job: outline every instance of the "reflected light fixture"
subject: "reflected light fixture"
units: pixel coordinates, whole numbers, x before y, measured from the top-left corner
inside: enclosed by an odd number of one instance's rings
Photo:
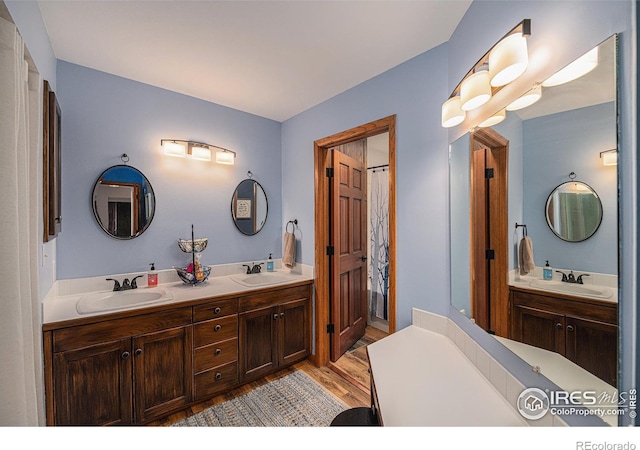
[[[192,159],[200,161],[212,161],[212,149],[216,150],[216,162],[222,164],[233,165],[235,161],[236,153],[230,150],[207,144],[198,142],[178,140],[162,140],[161,141],[162,148],[164,153],[170,156],[183,157],[189,157]],[[225,154],[225,157],[220,157],[221,152]]]
[[[487,70],[480,70],[467,77],[462,83],[460,89],[461,109],[465,111],[469,111],[477,108],[489,101],[492,95],[489,71]]]
[[[478,125],[479,128],[489,127],[493,126],[503,121],[506,117],[506,111],[504,108],[503,110],[499,111]]]
[[[518,32],[510,35],[501,40],[490,52],[489,57],[489,70],[491,82],[491,86],[497,87],[505,85],[515,80],[526,71],[528,64],[528,55],[526,38],[523,34]]]
[[[553,75],[542,83],[542,86],[549,87],[560,85],[572,81],[585,75],[593,70],[598,64],[598,47],[596,47],[591,50]]]
[[[605,166],[613,166],[617,165],[617,149],[612,149],[606,151],[600,152],[600,157],[602,160],[602,164]]]
[[[514,101],[507,106],[506,109],[508,111],[514,111],[522,109],[531,105],[538,101],[542,95],[542,89],[541,85],[536,85],[536,86]]]
[[[466,114],[461,108],[461,101],[460,96],[456,96],[451,98],[444,103],[442,107],[442,126],[446,128],[452,127],[457,125],[463,122],[465,118]]]

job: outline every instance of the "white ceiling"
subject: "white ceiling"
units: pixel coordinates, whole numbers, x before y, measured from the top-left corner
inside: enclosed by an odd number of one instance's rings
[[[471,0],[380,1],[44,1],[38,2],[57,59],[59,59],[195,97],[279,121],[283,121],[391,68],[447,41],[470,5]]]

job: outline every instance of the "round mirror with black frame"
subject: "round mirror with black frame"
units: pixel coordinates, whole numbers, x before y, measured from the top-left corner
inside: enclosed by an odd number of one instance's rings
[[[155,195],[151,184],[144,174],[133,167],[124,164],[113,166],[105,170],[98,178],[93,187],[92,204],[95,219],[102,229],[111,237],[124,240],[135,238],[142,234],[149,226],[153,219],[155,211]]]
[[[581,242],[591,237],[598,229],[602,221],[603,213],[601,200],[595,191],[585,183],[573,180],[561,184],[553,190],[546,201],[545,212],[547,224],[556,236],[563,240],[570,242]]]
[[[261,231],[266,222],[268,213],[268,204],[266,195],[262,186],[255,180],[249,178],[240,182],[233,193],[231,204],[231,212],[233,221],[238,230],[242,233],[249,236],[254,235]]]

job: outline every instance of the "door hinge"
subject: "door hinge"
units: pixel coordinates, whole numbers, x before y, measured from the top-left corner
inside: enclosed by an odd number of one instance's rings
[[[327,324],[327,334],[332,334],[336,331],[335,330],[334,324],[330,323],[332,324]]]
[[[333,256],[334,254],[334,246],[327,246],[326,249],[326,254],[329,256]]]
[[[334,169],[332,168],[326,168],[326,177],[331,178],[334,176]]]
[[[485,171],[485,178],[488,179],[494,178],[494,169],[492,168],[486,168]]]
[[[486,258],[487,260],[491,260],[495,259],[495,251],[492,249],[487,249],[486,252]]]

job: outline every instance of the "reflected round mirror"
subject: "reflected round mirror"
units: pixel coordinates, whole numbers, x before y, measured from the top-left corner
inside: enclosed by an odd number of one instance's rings
[[[261,185],[257,182],[251,179],[246,179],[239,183],[234,192],[231,203],[231,212],[234,223],[240,232],[246,235],[255,235],[261,230],[266,222],[268,211],[268,204],[265,192]]]
[[[560,185],[553,190],[547,200],[545,210],[547,223],[556,236],[566,241],[573,242],[578,242],[586,240],[596,232],[602,221],[603,213],[601,200],[593,189],[585,183],[574,181],[570,181]]]
[[[138,170],[128,165],[116,165],[105,170],[96,181],[93,189],[92,200],[94,216],[102,229],[111,236],[118,239],[132,239],[143,233],[149,226],[154,216],[155,210],[155,195],[149,180]]]

